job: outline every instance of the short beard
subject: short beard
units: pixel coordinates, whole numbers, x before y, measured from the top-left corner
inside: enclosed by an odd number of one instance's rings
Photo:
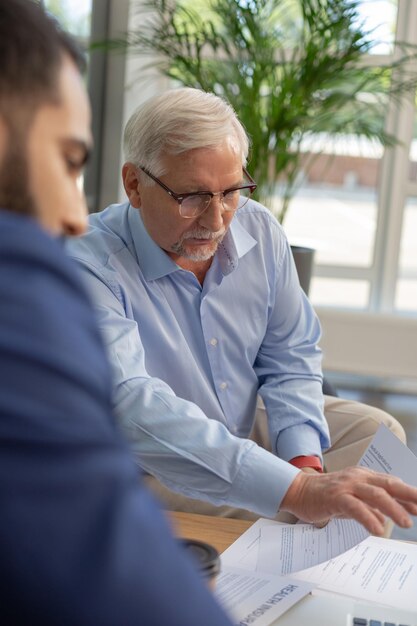
[[[29,187],[29,169],[26,154],[27,153],[25,140],[21,131],[17,131],[10,129],[8,144],[2,160],[0,164],[0,207],[7,210],[20,214],[34,216],[37,212],[36,204]]]
[[[193,261],[206,261],[213,257],[225,235],[226,229],[215,232],[211,232],[201,228],[197,228],[183,234],[179,241],[175,243],[171,246],[171,251],[178,255],[180,257]],[[216,244],[208,250],[204,247],[200,247],[195,251],[188,251],[186,248],[186,243],[187,239],[207,239],[207,243]]]

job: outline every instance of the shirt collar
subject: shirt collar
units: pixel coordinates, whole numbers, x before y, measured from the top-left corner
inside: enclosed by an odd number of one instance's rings
[[[178,270],[179,266],[155,243],[148,233],[144,225],[140,214],[140,210],[129,205],[128,214],[129,225],[139,265],[147,281],[155,280]]]
[[[155,280],[181,269],[154,241],[148,233],[143,223],[139,210],[130,205],[128,211],[128,220],[138,262],[146,280]],[[230,273],[238,266],[238,260],[257,244],[256,240],[248,233],[236,218],[238,213],[232,221],[226,234],[216,254],[219,258],[220,266],[224,276]]]
[[[219,257],[220,266],[224,275],[227,275],[237,268],[240,257],[241,258],[258,243],[243,227],[238,218],[238,214],[236,214],[232,221],[226,234],[216,253]]]

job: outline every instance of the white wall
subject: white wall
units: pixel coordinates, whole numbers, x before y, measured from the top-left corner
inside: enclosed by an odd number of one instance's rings
[[[413,390],[417,389],[417,320],[380,314],[370,314],[347,312],[321,308],[317,311],[323,328],[323,335],[321,343],[324,356],[323,364],[325,369],[331,372],[341,372],[356,375],[373,376],[391,380]]]

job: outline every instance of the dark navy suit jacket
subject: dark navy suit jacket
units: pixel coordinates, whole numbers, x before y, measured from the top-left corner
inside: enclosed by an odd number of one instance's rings
[[[112,412],[110,372],[91,308],[71,261],[66,257],[59,242],[51,239],[32,220],[0,210],[0,624],[95,626],[231,626],[199,578],[197,573],[171,537],[162,514],[140,482],[135,464],[115,425]]]

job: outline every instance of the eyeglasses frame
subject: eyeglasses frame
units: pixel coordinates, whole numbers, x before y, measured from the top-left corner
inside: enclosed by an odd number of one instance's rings
[[[139,169],[142,171],[162,188],[178,203],[180,215],[186,219],[191,219],[200,215],[208,208],[213,198],[218,195],[224,195],[233,191],[236,191],[244,189],[250,189],[251,194],[256,190],[257,184],[243,165],[242,168],[244,174],[250,182],[250,184],[237,187],[232,187],[223,191],[214,193],[209,191],[203,191],[189,192],[181,194],[177,194],[145,168],[139,165]],[[198,196],[203,195],[210,196],[211,198],[205,209],[202,212],[195,216],[183,216],[181,213],[181,206],[183,201],[188,197],[194,196]],[[230,211],[233,209],[227,209],[224,207],[226,211]]]

